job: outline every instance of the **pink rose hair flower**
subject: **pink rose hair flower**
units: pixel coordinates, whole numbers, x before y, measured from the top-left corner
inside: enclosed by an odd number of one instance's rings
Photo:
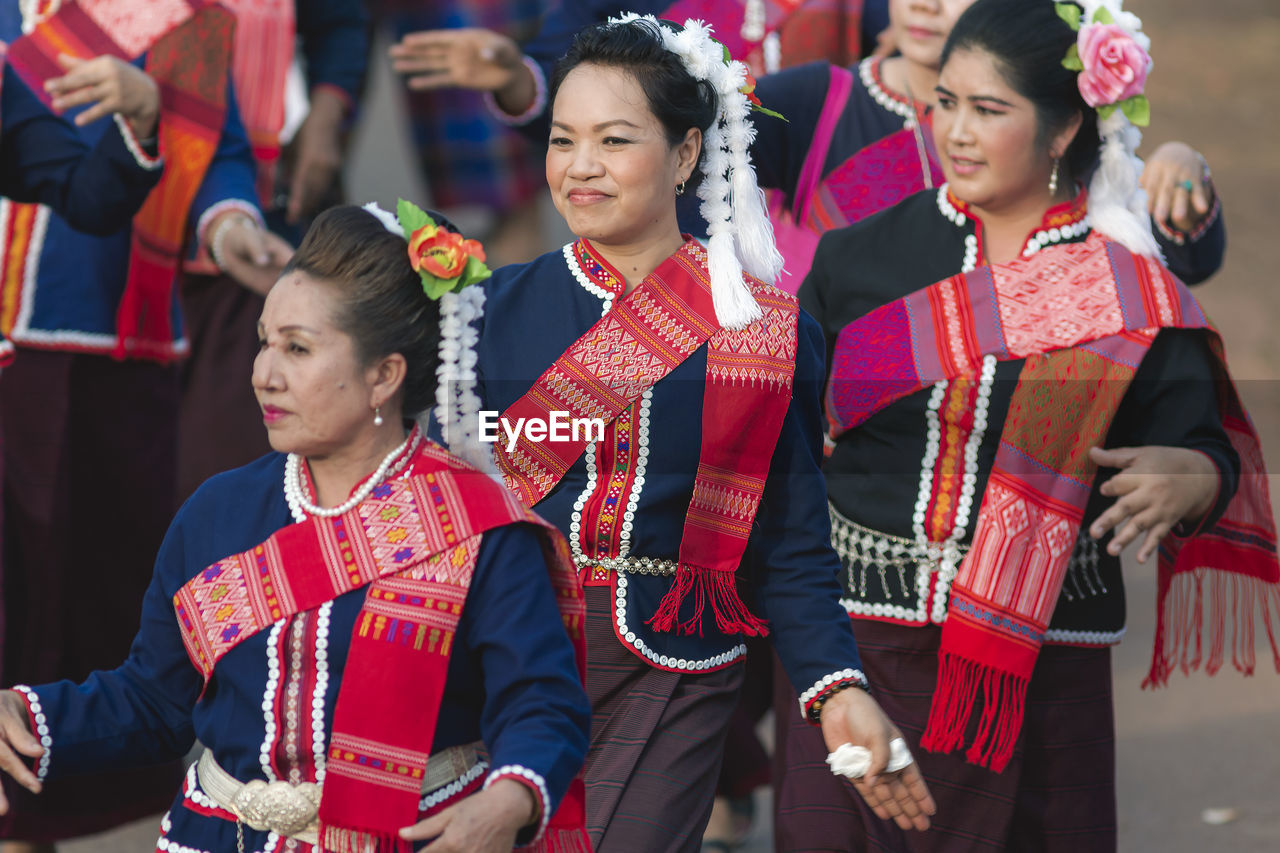
[[[1131,97],[1142,94],[1151,62],[1149,54],[1131,35],[1116,24],[1099,24],[1081,25],[1077,40],[1078,56],[1084,68],[1078,76],[1079,90],[1086,103],[1095,108],[1121,102]]]

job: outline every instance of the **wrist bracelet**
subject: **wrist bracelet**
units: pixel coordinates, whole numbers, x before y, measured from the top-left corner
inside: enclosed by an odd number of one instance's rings
[[[869,685],[864,681],[850,679],[834,683],[822,691],[809,705],[807,712],[810,722],[816,723],[820,722],[822,708],[829,699],[841,691],[852,688],[858,688],[870,693]]]
[[[222,245],[226,234],[231,226],[240,222],[246,222],[252,227],[257,228],[257,223],[249,216],[242,213],[229,216],[217,226],[209,243],[209,251],[211,259],[218,268],[225,271],[226,267],[223,261]]]

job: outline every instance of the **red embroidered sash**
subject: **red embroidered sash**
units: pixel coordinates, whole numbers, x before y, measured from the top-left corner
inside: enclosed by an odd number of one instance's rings
[[[712,27],[714,37],[724,45],[732,58],[748,63],[756,74],[762,73],[763,64],[759,55],[761,43],[766,34],[778,30],[804,0],[763,0],[764,19],[755,38],[749,38],[744,30],[747,3],[743,0],[678,0],[657,17],[683,25],[689,18],[703,21]]]
[[[1085,242],[1048,247],[1032,257],[957,275],[873,311],[842,330],[836,344],[826,406],[836,434],[852,428],[888,404],[935,382],[975,374],[985,354],[1026,361],[1011,403],[969,551],[956,578],[941,642],[939,680],[922,746],[948,752],[960,747],[979,696],[982,713],[967,759],[999,771],[1009,762],[1021,726],[1027,685],[1061,588],[1097,468],[1087,457],[1089,447],[1101,444],[1137,366],[1160,328],[1204,328],[1221,365],[1221,420],[1243,463],[1239,489],[1215,528],[1188,541],[1168,536],[1160,548],[1159,619],[1149,684],[1164,683],[1180,651],[1186,670],[1200,663],[1201,578],[1207,569],[1215,570],[1210,673],[1221,665],[1227,586],[1236,597],[1236,666],[1252,672],[1252,609],[1261,605],[1279,670],[1280,664],[1272,626],[1280,616],[1280,571],[1266,478],[1259,442],[1227,373],[1221,343],[1189,291],[1155,260],[1134,254],[1094,232]]]
[[[227,75],[232,51],[234,15],[211,0],[166,0],[144,3],[139,0],[69,0],[28,35],[12,44],[10,59],[18,75],[48,104],[43,81],[65,74],[55,60],[60,52],[83,58],[111,54],[128,62],[145,52],[147,72],[159,83],[161,98],[159,145],[166,159],[164,175],[133,220],[130,263],[126,287],[118,311],[115,356],[167,361],[173,358],[171,313],[173,287],[187,231],[189,210],[215,152],[225,119]]]
[[[285,93],[287,74],[294,55],[296,0],[220,0],[236,15],[236,28],[232,73],[236,86],[237,104],[257,165],[259,203],[265,208],[270,205],[281,151],[280,136],[285,120]]]
[[[761,497],[770,462],[790,399],[796,351],[797,302],[783,291],[752,281],[753,292],[764,313],[763,319],[738,332],[718,328],[703,249],[691,240],[663,263],[557,359],[527,392],[501,415],[509,424],[528,417],[549,421],[552,412],[566,412],[570,418],[599,418],[609,423],[704,344],[708,344],[700,460],[679,549],[679,566],[673,586],[649,622],[656,630],[692,632],[699,625],[706,603],[710,603],[722,633],[763,634],[767,625],[749,612],[737,594],[734,580]],[[543,498],[586,450],[588,435],[561,442],[533,442],[522,432],[511,453],[499,444],[496,457],[509,486],[532,506]],[[581,241],[574,248],[585,270],[597,268],[621,282]],[[682,620],[681,607],[690,592],[695,592],[695,607]]]
[[[12,343],[0,332],[0,368],[4,367],[12,362],[14,355],[14,349]],[[0,42],[0,85],[3,81],[3,72],[7,60],[8,46],[5,42]],[[12,309],[5,305],[0,305],[0,318],[12,312]],[[0,295],[5,295],[5,289],[0,285]],[[4,132],[0,127],[0,133]]]
[[[564,538],[489,478],[430,446],[416,459],[413,476],[380,484],[365,501],[338,518],[316,518],[281,529],[256,548],[222,559],[194,577],[174,596],[175,611],[189,656],[208,682],[219,660],[232,648],[273,623],[365,586],[369,589],[356,622],[335,710],[320,808],[321,836],[325,850],[356,851],[373,842],[376,850],[411,850],[396,832],[416,820],[423,776],[432,744],[454,636],[463,611],[483,532],[518,521],[538,525],[562,616],[577,650],[582,677],[584,603]],[[570,839],[582,837],[581,801],[570,796],[545,836],[543,849],[575,849]]]

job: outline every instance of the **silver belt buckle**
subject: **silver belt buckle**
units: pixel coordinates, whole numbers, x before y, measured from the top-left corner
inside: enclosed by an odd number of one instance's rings
[[[271,831],[287,836],[295,836],[315,827],[318,820],[318,811],[321,793],[321,787],[314,783],[291,784],[280,780],[270,782],[254,780],[245,784],[235,796],[232,805],[236,812],[246,824],[257,831]]]

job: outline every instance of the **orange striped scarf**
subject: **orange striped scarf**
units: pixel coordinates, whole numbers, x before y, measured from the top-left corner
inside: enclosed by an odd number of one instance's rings
[[[64,73],[55,60],[60,53],[82,58],[111,54],[129,62],[146,52],[146,69],[159,85],[161,94],[159,146],[167,161],[164,176],[133,219],[131,254],[126,286],[117,315],[117,340],[113,356],[167,361],[173,357],[171,316],[174,284],[186,237],[190,208],[216,150],[225,118],[227,79],[235,21],[232,14],[212,0],[69,0],[11,47],[10,60],[19,76],[47,102],[43,82]]]

